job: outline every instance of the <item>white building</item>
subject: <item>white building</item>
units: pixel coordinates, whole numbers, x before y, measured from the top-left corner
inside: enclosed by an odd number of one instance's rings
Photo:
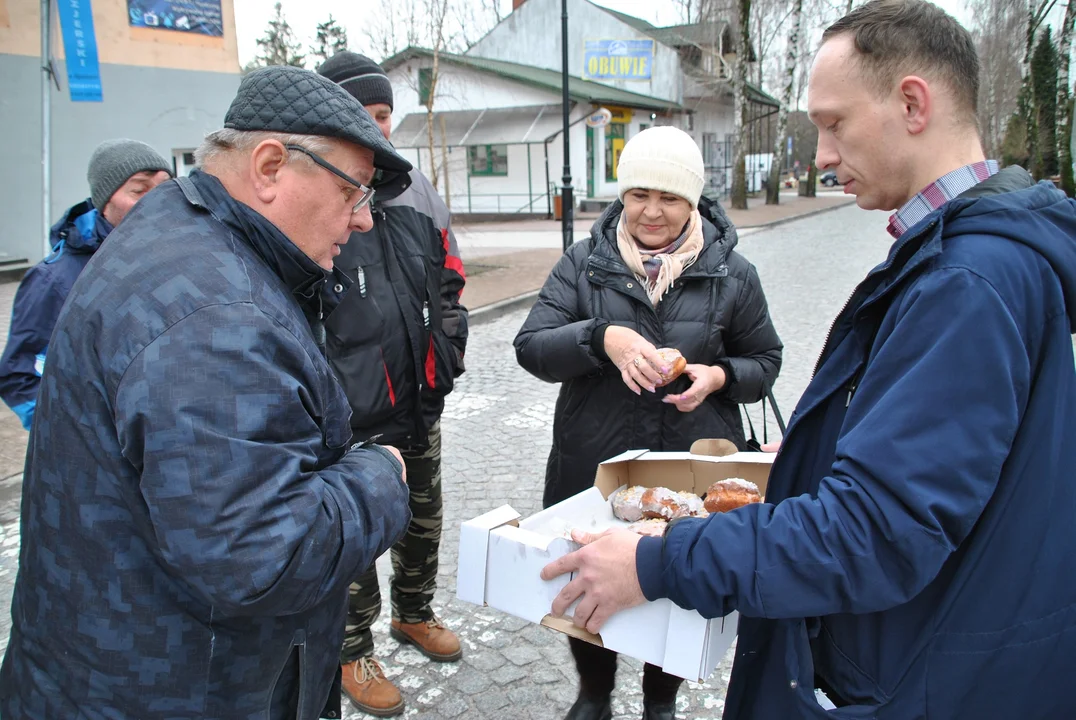
[[[394,126],[392,139],[397,148],[428,175],[438,172],[440,189],[455,213],[552,213],[563,170],[563,117],[561,71],[561,0],[526,0],[465,55],[438,53],[436,74],[432,50],[411,47],[382,63],[394,87]],[[692,25],[661,28],[582,0],[569,0],[569,136],[572,185],[581,204],[602,205],[616,196],[616,164],[625,140],[651,125],[675,125],[690,133],[700,144],[711,177],[708,190],[717,195],[726,193],[734,109],[726,72],[730,41],[728,25]],[[751,87],[749,115],[760,129],[776,110],[778,101]],[[585,120],[596,113],[612,120],[596,127]],[[431,113],[428,107],[431,80],[436,76]],[[769,141],[759,137],[759,149]]]

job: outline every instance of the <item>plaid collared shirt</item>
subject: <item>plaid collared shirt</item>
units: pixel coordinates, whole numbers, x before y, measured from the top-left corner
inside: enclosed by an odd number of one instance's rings
[[[905,204],[890,217],[887,231],[895,238],[901,237],[906,231],[935,210],[981,182],[998,173],[999,169],[998,161],[987,160],[963,166],[943,176],[929,185]]]

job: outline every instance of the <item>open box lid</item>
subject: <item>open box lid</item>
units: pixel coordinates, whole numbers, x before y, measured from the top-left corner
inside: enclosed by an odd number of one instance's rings
[[[594,484],[606,499],[621,485],[652,487],[666,487],[675,491],[689,491],[701,496],[713,482],[731,478],[741,478],[755,483],[764,496],[768,477],[775,453],[741,452],[728,440],[698,440],[692,445],[691,452],[654,452],[642,450],[631,450],[601,463],[598,468]]]

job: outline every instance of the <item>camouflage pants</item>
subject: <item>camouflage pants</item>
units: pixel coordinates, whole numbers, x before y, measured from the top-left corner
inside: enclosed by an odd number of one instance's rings
[[[439,422],[429,430],[428,447],[399,448],[404,459],[410,496],[409,505],[413,516],[405,536],[391,550],[393,573],[391,584],[392,617],[404,623],[424,622],[432,617],[431,604],[436,587],[439,545],[442,533],[441,438]],[[380,615],[382,604],[375,566],[371,566],[349,589],[349,603],[344,643],[341,652],[341,665],[375,653],[371,627]]]

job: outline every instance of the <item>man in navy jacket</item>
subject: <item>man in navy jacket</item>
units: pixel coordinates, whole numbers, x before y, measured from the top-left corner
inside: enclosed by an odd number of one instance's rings
[[[578,573],[553,604],[560,613],[582,595],[575,621],[595,633],[610,614],[648,599],[668,598],[709,618],[740,611],[739,636],[724,718],[816,718],[832,717],[990,719],[1076,717],[1076,695],[1070,687],[1076,640],[1076,375],[1071,334],[1076,326],[1076,206],[1049,183],[1034,184],[1025,170],[985,160],[975,123],[979,63],[970,36],[955,20],[923,0],[872,0],[827,29],[809,81],[809,114],[819,129],[818,166],[832,169],[862,208],[896,210],[888,227],[896,240],[886,261],[866,276],[835,323],[813,380],[800,400],[771,473],[765,503],[671,525],[663,538],[639,538],[623,531],[577,538],[589,546],[550,565],[543,574]],[[815,689],[839,708],[827,714]]]
[[[0,364],[0,397],[16,413],[26,431],[30,429],[48,344],[59,313],[75,281],[104,239],[146,193],[173,175],[169,163],[147,144],[128,138],[105,141],[94,150],[89,163],[87,177],[92,197],[68,209],[50,231],[51,254],[26,273],[16,294],[8,340]]]
[[[404,534],[410,520],[402,459],[395,449],[352,443],[348,399],[324,356],[325,283],[347,281],[332,265],[351,233],[370,229],[374,178],[389,184],[412,169],[387,143],[360,104],[334,83],[307,70],[276,65],[246,74],[220,128],[206,137],[196,153],[198,171],[158,187],[126,217],[76,281],[56,324],[43,377],[23,484],[19,567],[12,598],[10,639],[0,671],[0,715],[6,720],[37,718],[111,718],[118,720],[317,720],[338,669],[348,585]]]

